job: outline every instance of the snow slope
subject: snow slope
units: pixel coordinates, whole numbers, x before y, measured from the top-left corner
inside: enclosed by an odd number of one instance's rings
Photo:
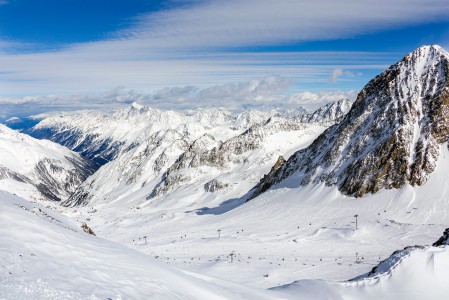
[[[449,248],[421,247],[409,251],[398,261],[374,276],[359,279],[355,281],[343,283],[334,283],[322,281],[316,281],[304,280],[273,289],[273,290],[285,292],[285,298],[295,299],[294,295],[300,295],[300,299],[311,299],[315,300],[328,299],[392,299],[390,300],[403,299],[415,300],[422,299],[430,299],[435,300],[446,299],[449,292],[449,286],[446,281],[449,277]]]
[[[66,199],[75,189],[82,182],[94,171],[92,164],[75,153],[55,143],[45,140],[37,140],[0,124],[0,189],[26,197],[43,200],[57,200]]]
[[[77,223],[55,212],[32,204],[20,198],[4,192],[0,192],[0,299],[208,299],[275,299],[275,293],[252,289],[235,284],[203,276],[190,274],[175,269],[146,255],[100,238],[88,234],[82,231]]]
[[[71,208],[66,213],[80,221],[87,221],[98,235],[128,246],[158,258],[174,266],[256,287],[267,288],[286,284],[301,279],[346,280],[368,272],[376,265],[396,250],[411,245],[428,245],[434,243],[448,225],[449,205],[447,188],[449,175],[449,152],[446,145],[441,145],[441,154],[435,171],[431,174],[427,183],[420,187],[405,186],[397,190],[384,190],[373,195],[368,195],[361,199],[342,195],[337,188],[323,185],[290,188],[286,187],[268,191],[252,201],[243,204],[239,198],[229,198],[229,192],[201,193],[213,195],[207,198],[199,197],[197,192],[187,189],[181,189],[175,194],[148,201],[134,195],[115,201],[92,203],[87,206]],[[355,230],[355,214],[359,215],[358,230]],[[233,264],[229,255],[233,250],[236,254]],[[356,261],[356,256],[364,258]]]
[[[445,299],[449,291],[447,280],[449,276],[449,250],[448,246],[432,247],[411,247],[398,251],[375,267],[372,272],[350,281],[341,282],[320,280],[301,280],[267,290],[257,289],[195,273],[184,271],[170,267],[159,257],[159,261],[137,251],[86,233],[80,228],[80,224],[51,210],[39,206],[0,190],[0,299],[197,299],[386,299]],[[255,266],[240,263],[242,258],[236,257],[236,262],[227,265],[238,265],[241,271]]]

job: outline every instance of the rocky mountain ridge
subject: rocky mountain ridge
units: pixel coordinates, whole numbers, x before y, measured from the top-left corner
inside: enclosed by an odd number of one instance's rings
[[[247,198],[251,199],[293,175],[298,186],[322,182],[329,186],[336,185],[343,194],[358,197],[384,189],[399,188],[405,184],[422,185],[435,168],[442,144],[449,139],[449,54],[440,47],[433,45],[420,47],[370,81],[361,91],[351,109],[341,122],[329,128],[308,147],[297,152],[277,169],[266,175],[252,190]]]

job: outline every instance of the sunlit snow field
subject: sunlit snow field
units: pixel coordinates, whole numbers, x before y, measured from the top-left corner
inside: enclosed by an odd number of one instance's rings
[[[238,198],[231,200],[215,195],[215,199],[198,197],[204,192],[185,188],[167,197],[149,201],[136,197],[134,201],[104,203],[97,206],[72,209],[70,215],[82,221],[87,221],[98,235],[138,250],[173,266],[261,288],[268,288],[289,283],[299,279],[346,280],[367,272],[397,249],[416,244],[431,244],[438,239],[446,227],[449,209],[446,189],[449,172],[449,155],[445,144],[437,168],[423,187],[406,186],[399,190],[387,190],[358,199],[341,195],[336,188],[313,186],[299,189],[295,188],[280,187],[244,204]],[[294,176],[284,183],[285,186],[295,186]],[[358,214],[358,229],[355,231],[355,218]]]

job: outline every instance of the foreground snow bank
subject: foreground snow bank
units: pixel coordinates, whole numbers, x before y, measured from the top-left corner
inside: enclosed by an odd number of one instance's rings
[[[0,299],[206,299],[272,299],[269,292],[261,290],[259,291],[229,283],[213,279],[206,277],[199,278],[181,272],[155,260],[149,256],[83,232],[77,223],[52,211],[39,207],[8,193],[0,192]]]
[[[387,259],[382,262],[369,273],[364,276],[363,275],[351,281],[340,283],[335,283],[317,280],[302,280],[280,287],[273,289],[285,293],[286,297],[291,297],[294,295],[301,295],[302,299],[312,299],[316,300],[325,299],[427,299],[446,299],[449,294],[449,286],[447,281],[449,277],[449,248],[444,246],[440,247],[424,247],[416,246],[414,247],[408,247],[403,250],[395,252]]]
[[[109,241],[85,233],[78,223],[53,211],[38,206],[5,192],[0,192],[0,299],[255,299],[444,299],[449,293],[447,282],[449,275],[449,248],[443,244],[439,247],[409,247],[395,253],[376,267],[369,273],[347,282],[335,282],[320,280],[303,280],[269,290],[259,290],[198,274],[177,270],[146,255]]]

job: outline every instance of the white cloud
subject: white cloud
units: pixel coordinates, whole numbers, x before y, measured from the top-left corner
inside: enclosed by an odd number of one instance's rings
[[[62,111],[86,109],[112,110],[122,108],[134,102],[161,109],[172,109],[177,110],[194,109],[200,107],[208,108],[215,107],[223,107],[229,110],[239,111],[251,108],[262,109],[303,107],[312,110],[329,102],[343,98],[354,100],[356,96],[356,91],[335,91],[314,93],[306,92],[286,94],[290,86],[290,81],[286,78],[270,76],[262,79],[255,79],[242,83],[231,83],[203,88],[193,86],[166,88],[157,90],[153,93],[138,92],[120,87],[101,93],[90,94],[56,95],[29,96],[23,97],[0,97],[0,103],[4,117],[10,117],[20,112],[20,117],[50,111]]]
[[[92,91],[106,91],[117,85],[147,93],[168,86],[197,86],[201,88],[233,82],[244,82],[256,77],[279,75],[288,77],[298,83],[328,83],[330,73],[339,69],[356,74],[358,69],[382,69],[392,62],[392,54],[384,54],[340,52],[265,53],[229,52],[229,49],[315,40],[328,40],[354,36],[369,32],[444,19],[449,15],[449,2],[445,0],[398,0],[394,1],[348,0],[344,1],[326,0],[307,1],[303,0],[210,0],[194,2],[179,8],[143,15],[137,18],[133,27],[116,33],[107,40],[70,46],[59,51],[21,54],[10,54],[5,52],[24,46],[14,42],[0,41],[0,84],[3,95],[21,94],[74,93]],[[232,90],[232,86],[223,86],[222,89]],[[171,93],[184,91],[173,89]],[[337,70],[335,81],[340,77]]]
[[[347,0],[343,1],[327,0],[317,0],[313,1],[303,0],[230,0],[226,1],[214,0],[212,1],[203,1],[187,7],[142,16],[137,26],[131,30],[126,31],[121,34],[127,38],[146,39],[156,42],[154,48],[174,48],[228,47],[262,45],[291,42],[334,39],[347,37],[383,29],[446,18],[449,11],[449,3],[445,0],[430,0],[424,2],[420,0],[397,0],[393,1],[381,0],[374,1],[368,0]]]
[[[336,68],[332,70],[330,74],[329,81],[333,83],[337,83],[340,79],[340,78],[344,76],[347,77],[354,77],[355,75],[353,72],[339,68]],[[357,72],[358,76],[361,76],[362,74]]]

